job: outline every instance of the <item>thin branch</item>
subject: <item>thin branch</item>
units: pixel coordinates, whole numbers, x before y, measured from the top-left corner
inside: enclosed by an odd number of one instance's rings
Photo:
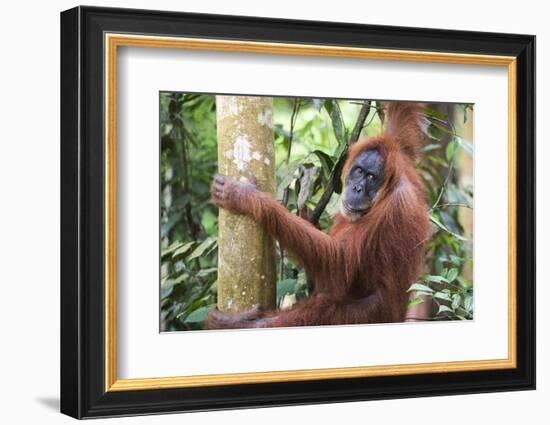
[[[449,203],[445,203],[438,205],[435,206],[430,209],[430,211],[436,209],[442,209],[448,207],[456,206],[457,207],[462,207],[472,209],[472,206],[468,204],[462,203],[455,203],[451,202]]]
[[[288,139],[288,145],[286,161],[286,165],[288,165],[290,161],[291,152],[294,133],[294,128],[295,124],[301,104],[300,99],[294,99],[294,103],[290,121],[290,131]],[[285,207],[288,202],[289,190],[288,186],[284,189],[282,203]]]
[[[350,136],[349,145],[355,143],[359,138],[362,130],[363,130],[366,119],[370,111],[370,101],[369,101],[363,105],[359,113],[357,120]]]
[[[456,152],[454,152],[450,162],[448,172],[442,186],[438,196],[435,202],[432,206],[430,210],[436,209],[442,197],[444,192],[446,191],[447,185],[452,174],[454,170],[455,160],[456,156]],[[453,135],[456,134],[455,131],[453,124],[447,121],[447,123],[450,127],[452,129]]]
[[[369,120],[369,122],[364,125],[363,128],[368,127],[370,126],[377,114],[375,113],[374,113]]]
[[[183,192],[189,195],[189,199],[191,200],[192,194],[189,188],[189,182],[190,178],[189,171],[189,156],[187,139],[184,130],[183,124],[182,122],[180,131],[182,144],[181,158],[184,170],[184,179]],[[191,201],[186,202],[184,210],[186,219],[188,224],[190,235],[193,241],[197,241],[199,231],[200,231],[193,217],[191,209]],[[200,269],[200,263],[198,258],[194,258],[194,263],[197,269]]]
[[[290,122],[290,131],[288,139],[288,145],[286,161],[286,165],[288,165],[290,161],[291,152],[294,133],[294,128],[297,118],[299,110],[301,106],[301,102],[299,98],[295,98],[292,112]],[[284,267],[285,253],[283,249],[279,243],[280,261],[280,274],[279,272],[280,279],[284,279]],[[284,188],[282,203],[285,207],[287,205],[289,196],[289,187]]]
[[[375,105],[372,105],[372,101],[360,102],[353,102],[353,101],[349,103],[352,104],[359,105],[363,105],[361,106],[371,103],[370,106],[371,109],[375,109],[378,113],[378,111],[383,111],[384,109],[383,107]]]
[[[446,191],[447,185],[454,169],[454,154],[453,157],[449,165],[449,168],[445,179],[441,188],[438,196],[435,202],[432,206],[430,210],[436,209],[442,197],[444,192]]]

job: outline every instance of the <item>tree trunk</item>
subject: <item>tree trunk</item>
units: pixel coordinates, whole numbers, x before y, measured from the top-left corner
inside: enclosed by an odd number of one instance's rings
[[[249,309],[255,304],[259,304],[266,310],[275,308],[276,294],[275,246],[273,240],[263,229],[247,216],[232,214],[220,208],[219,215],[218,258],[218,309],[223,312],[241,312]],[[218,157],[219,172],[241,181],[253,175],[262,191],[274,194],[276,185],[275,170],[272,98],[262,97],[230,96],[216,96]]]

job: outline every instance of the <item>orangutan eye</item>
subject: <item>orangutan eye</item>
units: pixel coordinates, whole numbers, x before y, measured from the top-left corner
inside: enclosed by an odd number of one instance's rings
[[[371,181],[374,180],[375,176],[373,174],[369,173],[368,172],[366,176],[367,180]]]
[[[359,167],[358,166],[355,170],[355,174],[359,176],[362,176],[364,173],[363,169],[362,169]]]

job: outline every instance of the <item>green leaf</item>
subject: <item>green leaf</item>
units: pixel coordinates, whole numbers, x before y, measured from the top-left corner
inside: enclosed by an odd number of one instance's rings
[[[331,177],[335,193],[340,194],[342,190],[342,182],[341,173],[342,169],[347,157],[348,145],[340,144],[336,148],[334,156],[337,158],[335,164],[332,170]]]
[[[435,292],[433,296],[435,298],[436,298],[447,301],[452,301],[450,296],[449,295],[449,294],[442,292]]]
[[[437,314],[439,314],[443,312],[453,313],[453,310],[447,306],[445,305],[440,305]]]
[[[407,308],[423,303],[425,301],[420,297],[416,297],[416,298],[412,300],[407,303]]]
[[[447,161],[451,161],[451,160],[454,156],[456,152],[457,147],[457,143],[454,139],[448,143],[446,149],[446,157]]]
[[[430,298],[433,294],[433,293],[422,291],[417,291],[414,293],[418,296],[430,296]]]
[[[323,99],[319,99],[315,98],[311,100],[316,110],[319,112],[321,108],[322,108],[324,104],[324,100]]]
[[[178,211],[171,216],[170,217],[167,222],[162,224],[161,227],[161,238],[167,237],[169,233],[174,226],[181,221],[182,217],[182,212]]]
[[[212,306],[205,306],[197,309],[192,312],[185,318],[184,322],[187,323],[197,323],[204,322]]]
[[[457,277],[459,272],[457,268],[452,268],[448,271],[447,275],[447,279],[449,283],[452,283]]]
[[[276,197],[278,200],[282,200],[285,189],[287,189],[296,178],[296,172],[301,164],[301,160],[297,160],[292,162],[287,166],[281,168],[278,172],[278,174],[280,181],[277,188]]]
[[[467,122],[468,114],[468,110],[472,110],[473,112],[473,105],[471,104],[466,104],[464,105],[463,106],[463,122],[465,123]]]
[[[442,147],[438,144],[432,143],[433,144],[428,144],[421,148],[421,152],[424,153],[437,149],[439,149]]]
[[[319,158],[322,168],[326,178],[328,179],[330,177],[332,170],[334,166],[334,162],[332,158],[327,154],[324,152],[320,150],[316,150],[312,152]]]
[[[162,299],[166,298],[170,295],[174,288],[174,286],[170,284],[166,285],[162,285],[161,288],[160,298]]]
[[[277,282],[277,297],[278,299],[282,297],[287,294],[296,292],[295,291],[296,283],[296,279],[287,279]]]
[[[194,241],[191,241],[186,243],[181,246],[176,250],[174,252],[172,256],[172,258],[174,258],[182,256],[188,252],[195,243]]]
[[[297,202],[297,206],[300,211],[305,205],[308,200],[309,200],[313,193],[315,181],[315,179],[319,170],[317,167],[312,167],[310,168],[304,168],[300,180],[300,189],[298,195]]]
[[[458,276],[457,279],[458,282],[462,287],[467,288],[472,288],[473,284],[474,283],[470,280],[466,279],[463,277],[462,276]]]
[[[424,111],[427,116],[430,117],[434,117],[442,120],[446,120],[448,119],[448,115],[428,107],[426,107]]]
[[[470,294],[466,294],[464,298],[464,307],[467,312],[471,313],[473,309],[473,296]]]
[[[192,260],[201,256],[208,248],[212,246],[212,244],[216,242],[216,238],[212,237],[209,237],[203,241],[199,245],[192,253],[188,258],[188,261]]]
[[[462,258],[458,256],[454,255],[450,255],[450,259],[452,264],[456,266],[459,266],[462,262]]]
[[[446,283],[448,282],[446,278],[444,276],[434,275],[423,275],[421,278],[426,281],[436,283]]]
[[[457,239],[463,241],[467,239],[462,236],[450,230],[444,225],[436,218],[432,215],[430,213],[430,221],[436,225],[436,226],[455,237]]]
[[[205,253],[204,255],[208,255],[212,252],[217,249],[218,245],[217,237],[214,237],[214,242],[208,249]]]
[[[431,123],[428,127],[427,132],[428,137],[434,140],[440,141],[443,136],[443,132],[441,128],[435,124]]]
[[[179,284],[183,282],[189,278],[189,273],[185,273],[187,272],[183,273],[171,280],[171,281],[174,285]]]
[[[217,272],[217,267],[213,267],[209,268],[205,268],[200,270],[197,274],[198,277],[205,277]]]
[[[439,166],[443,167],[447,167],[448,165],[446,161],[441,158],[438,157],[433,155],[429,155],[425,158],[429,161],[434,163]]]
[[[180,242],[174,242],[169,246],[162,250],[161,254],[161,258],[164,259],[168,256],[170,255],[180,247],[184,244]]]
[[[461,298],[460,294],[454,294],[452,298],[452,304],[451,306],[453,310],[455,310],[460,306]]]
[[[331,99],[327,99],[324,104],[324,106],[328,113],[331,120],[334,134],[339,144],[347,145],[346,131],[343,118],[342,113],[337,101]]]
[[[407,291],[408,292],[416,291],[420,291],[429,293],[433,293],[434,291],[429,286],[419,283],[415,283],[411,285]]]
[[[285,129],[281,124],[274,124],[274,133],[279,136],[287,140],[290,136],[290,132]]]

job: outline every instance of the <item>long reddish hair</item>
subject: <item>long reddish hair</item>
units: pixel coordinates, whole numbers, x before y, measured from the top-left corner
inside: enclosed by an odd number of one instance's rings
[[[387,306],[393,306],[392,317],[403,317],[407,298],[406,291],[418,276],[423,260],[425,243],[429,230],[428,211],[424,185],[416,167],[416,160],[423,137],[421,127],[423,118],[421,105],[416,103],[388,103],[386,111],[387,121],[383,135],[364,139],[351,146],[346,163],[343,168],[343,176],[347,175],[351,164],[358,154],[366,150],[376,149],[384,159],[384,176],[382,186],[369,211],[351,225],[348,219],[339,213],[329,234],[337,238],[344,238],[351,247],[346,252],[354,254],[344,258],[346,280],[352,284],[358,280],[366,280],[370,288],[377,288],[385,291],[390,298],[396,299]],[[363,276],[350,276],[355,273]]]

